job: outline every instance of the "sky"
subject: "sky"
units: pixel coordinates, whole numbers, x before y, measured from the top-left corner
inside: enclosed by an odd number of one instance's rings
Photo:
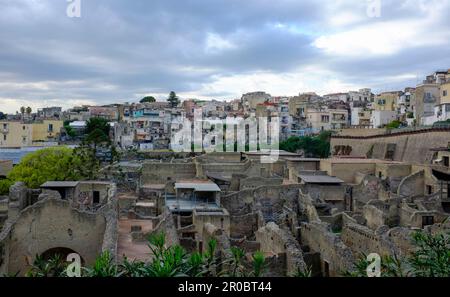
[[[12,113],[24,106],[30,106],[35,110],[40,107],[61,106],[66,109],[76,105],[134,102],[147,95],[152,95],[163,101],[173,90],[183,99],[190,98],[228,100],[239,98],[244,92],[265,91],[274,96],[290,96],[313,91],[319,94],[348,91],[368,87],[377,92],[401,89],[415,85],[437,69],[450,69],[450,0],[198,0],[68,0],[80,2],[79,17],[69,17],[67,9],[70,4],[67,0],[0,0],[0,111]]]

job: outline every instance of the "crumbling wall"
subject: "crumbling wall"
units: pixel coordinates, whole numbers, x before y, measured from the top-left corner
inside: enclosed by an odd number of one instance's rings
[[[279,178],[273,178],[253,177],[248,177],[250,178],[241,179],[240,182],[240,190],[250,189],[254,189],[263,186],[272,186],[281,185],[283,181],[283,179]]]
[[[339,236],[333,233],[329,229],[329,225],[325,223],[316,221],[317,222],[301,223],[301,244],[308,246],[311,251],[314,252],[320,253],[320,258],[323,266],[328,263],[330,276],[339,276],[344,271],[353,270],[353,264],[355,260],[353,253],[344,243]]]
[[[371,200],[375,200],[379,198],[379,193],[383,186],[379,178],[372,175],[362,175],[364,176],[359,184],[354,186],[353,187],[352,196],[353,194],[354,207],[358,208],[357,207],[366,203]]]
[[[304,214],[306,215],[306,219],[308,222],[319,221],[320,221],[320,219],[316,209],[309,194],[305,194],[300,189],[299,194],[299,213]]]
[[[272,222],[259,229],[256,233],[256,239],[260,244],[261,251],[268,254],[274,254],[281,255],[285,254],[286,258],[286,271],[287,275],[292,275],[299,270],[303,271],[307,268],[303,258],[303,254],[300,246],[289,230],[284,229]]]
[[[384,211],[373,205],[366,204],[363,208],[363,213],[364,217],[366,220],[366,224],[370,229],[375,230],[379,227],[383,226],[384,225],[388,225],[388,214],[384,212]]]
[[[356,224],[349,223],[343,226],[343,229],[341,235],[342,241],[352,250],[354,254],[359,256],[363,254],[377,253],[381,255],[391,255],[398,254],[398,251],[391,241],[387,239],[388,234],[386,232],[390,229],[386,226],[383,226],[374,231],[365,226]]]
[[[195,163],[191,162],[187,163],[167,163],[145,162],[142,168],[141,185],[150,184],[165,184],[168,180],[187,179],[191,179],[196,177],[196,168]]]
[[[2,268],[4,272],[13,273],[20,272],[22,275],[28,271],[36,256],[54,248],[67,248],[72,250],[80,255],[86,265],[90,265],[94,263],[96,257],[101,253],[103,244],[106,226],[106,218],[101,214],[82,212],[71,207],[69,202],[60,199],[59,194],[57,194],[49,196],[22,211],[16,220],[7,226],[0,235],[0,246],[6,247],[7,267]]]
[[[250,238],[254,236],[255,231],[257,231],[259,227],[259,221],[257,212],[244,215],[240,216],[230,216],[230,238]]]
[[[363,137],[351,137],[333,136],[331,139],[331,147],[333,148],[339,145],[350,146],[352,147],[351,156],[364,156],[370,151],[372,146],[382,146],[386,147],[388,143],[396,143],[396,149],[393,158],[394,161],[400,161],[410,163],[430,164],[433,157],[433,153],[432,148],[443,147],[447,147],[448,143],[450,140],[450,134],[448,129],[430,129],[420,131],[399,133],[383,135]],[[386,152],[381,149],[379,153],[376,153],[374,148],[373,158],[377,158],[384,159]]]
[[[177,226],[173,217],[169,209],[166,207],[160,217],[160,220],[151,233],[153,234],[157,234],[162,232],[165,234],[167,247],[168,246],[177,245],[179,244],[179,239],[178,235]]]
[[[398,187],[398,191],[397,194],[404,197],[414,196],[419,195],[423,195],[424,193],[425,188],[424,181],[424,171],[420,171],[415,173],[414,173],[404,178],[400,183]]]

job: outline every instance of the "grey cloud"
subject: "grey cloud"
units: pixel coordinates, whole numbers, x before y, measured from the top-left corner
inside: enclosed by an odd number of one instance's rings
[[[330,17],[340,12],[365,13],[364,1],[340,1],[338,5],[325,1],[218,0],[214,1],[187,0],[183,1],[105,0],[82,0],[82,19],[70,19],[65,14],[67,2],[63,0],[40,0],[37,8],[29,1],[0,0],[0,28],[0,76],[3,82],[26,83],[53,81],[49,90],[10,87],[0,90],[0,98],[17,98],[38,101],[44,99],[85,99],[94,100],[101,104],[132,97],[146,92],[165,93],[171,91],[197,93],[203,85],[214,82],[215,76],[230,76],[264,71],[283,74],[313,64],[334,72],[342,81],[363,85],[378,84],[377,78],[412,72],[425,72],[450,65],[448,47],[432,47],[405,49],[398,54],[384,58],[367,56],[363,59],[335,57],[326,55],[311,45],[318,32],[333,32],[328,23]],[[363,22],[380,22],[422,17],[423,12],[414,9],[414,5],[400,6],[397,1],[383,0],[382,18]],[[216,34],[232,43],[234,47],[213,52],[205,51],[208,34]],[[226,91],[211,91],[206,94],[215,97],[232,96],[234,90]],[[273,27],[278,23],[299,28],[298,33]],[[71,81],[80,81],[79,85],[67,84]],[[440,25],[449,27],[448,21]]]

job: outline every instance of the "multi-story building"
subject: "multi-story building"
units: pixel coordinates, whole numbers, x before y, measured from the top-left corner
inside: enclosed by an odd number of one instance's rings
[[[415,94],[415,88],[405,88],[404,92],[401,93],[397,100],[396,105],[395,103],[396,109],[396,111],[401,115],[406,115],[409,113],[413,114],[415,106],[415,102],[414,98]]]
[[[349,102],[349,97],[350,99],[349,93],[334,93],[330,94],[327,94],[323,96],[324,100],[327,101],[338,101]]]
[[[55,142],[59,140],[61,128],[63,127],[63,122],[58,120],[44,120],[30,123],[25,123],[21,121],[0,121],[0,147],[13,148],[24,147],[41,144],[47,142]]]
[[[46,119],[55,118],[60,119],[62,116],[62,108],[60,107],[45,107],[47,108],[38,109],[37,113],[37,117],[42,119]]]
[[[420,125],[425,125],[430,122],[424,118],[434,117],[434,110],[435,106],[440,104],[440,88],[439,84],[435,83],[424,83],[417,86],[416,90],[415,99],[415,117],[417,121]]]
[[[371,89],[367,88],[363,88],[365,89],[361,89],[358,91],[352,91],[348,92],[348,102],[352,103],[351,104],[354,102],[372,102],[373,96]]]
[[[245,111],[252,111],[256,110],[257,105],[262,103],[267,102],[271,99],[271,95],[264,92],[251,92],[253,93],[248,93],[243,95],[241,99],[242,104]]]
[[[371,110],[361,107],[355,107],[351,109],[351,126],[359,127],[363,127],[367,128],[368,127],[372,127],[371,124]]]
[[[393,91],[391,92],[384,92],[380,94],[377,95],[372,105],[372,109],[379,111],[395,111],[396,109],[396,104],[398,101],[399,96],[403,93],[399,91]]]
[[[19,121],[0,121],[0,147],[13,148],[18,148],[32,145],[32,128],[31,124],[26,124]]]
[[[344,109],[339,109],[319,108],[309,107],[306,111],[306,117],[307,125],[311,130],[312,133],[318,133],[322,131],[343,129],[348,127],[348,111]]]
[[[390,123],[398,119],[398,116],[396,111],[386,110],[373,110],[371,113],[371,118],[370,123],[373,128],[381,128]]]
[[[96,117],[103,118],[107,120],[112,122],[120,120],[119,119],[119,111],[117,107],[115,106],[110,106],[106,107],[100,106],[89,106],[88,109],[90,117]]]
[[[60,136],[61,130],[63,127],[63,121],[59,120],[44,120],[35,122],[31,123],[32,129],[32,143],[49,142],[57,142]]]

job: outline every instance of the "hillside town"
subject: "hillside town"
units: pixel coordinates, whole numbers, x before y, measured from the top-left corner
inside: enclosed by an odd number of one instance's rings
[[[363,130],[363,135],[375,134],[385,129],[393,130],[406,128],[415,129],[426,127],[447,126],[450,119],[450,70],[439,70],[428,76],[418,86],[374,94],[369,88],[343,93],[327,94],[320,96],[313,92],[300,94],[292,97],[273,96],[264,92],[245,93],[242,98],[228,101],[187,99],[181,102],[174,92],[174,101],[157,101],[152,97],[145,98],[137,103],[120,103],[101,106],[79,106],[63,111],[61,107],[44,107],[33,112],[31,108],[22,107],[16,114],[1,114],[0,123],[0,148],[14,148],[48,146],[63,144],[76,144],[88,120],[92,118],[104,118],[111,124],[110,137],[116,146],[121,149],[156,150],[170,149],[171,135],[179,130],[184,118],[193,119],[195,110],[201,109],[202,115],[209,120],[237,118],[261,117],[278,118],[280,125],[279,137],[282,141],[294,136],[316,135],[322,131],[333,131],[338,134],[352,133],[350,129]]]
[[[98,266],[99,257],[108,257],[107,265],[117,265],[115,273],[136,276],[168,276],[152,269],[152,259],[168,264],[149,249],[148,241],[168,253],[176,254],[177,248],[200,257],[200,265],[206,265],[202,276],[219,276],[222,269],[234,277],[250,268],[254,276],[320,276],[327,277],[357,275],[360,258],[374,253],[385,259],[406,261],[395,273],[388,269],[381,272],[389,276],[449,276],[449,263],[441,259],[438,269],[414,262],[425,238],[450,232],[450,70],[435,72],[418,85],[400,90],[375,94],[369,89],[320,96],[314,93],[303,93],[293,97],[278,97],[262,92],[249,93],[231,101],[180,99],[172,91],[166,103],[149,96],[136,103],[73,107],[63,111],[61,107],[44,107],[34,112],[26,106],[15,114],[4,114],[0,124],[0,178],[11,183],[0,199],[0,275],[38,275],[43,273],[39,260],[76,253],[85,267]],[[235,151],[173,151],[171,141],[173,135],[182,129],[185,119],[195,120],[200,109],[202,121],[262,117],[279,120],[279,143],[329,133],[327,152],[323,155],[309,154],[306,149],[276,150],[277,159],[270,162],[263,161],[271,152],[263,149]],[[4,157],[9,149],[40,147],[44,153],[34,152],[27,157],[13,160]],[[121,158],[101,158],[100,143],[108,143],[107,150],[121,152]],[[100,128],[90,129],[94,119],[102,119],[107,125],[107,139],[102,138]],[[58,165],[50,169],[62,174],[49,174],[43,163],[49,157]],[[179,266],[172,269],[192,277],[192,269]],[[83,153],[94,150],[97,168]],[[124,261],[134,261],[146,269],[137,269],[132,265],[119,265]],[[54,270],[44,276],[58,276]]]

